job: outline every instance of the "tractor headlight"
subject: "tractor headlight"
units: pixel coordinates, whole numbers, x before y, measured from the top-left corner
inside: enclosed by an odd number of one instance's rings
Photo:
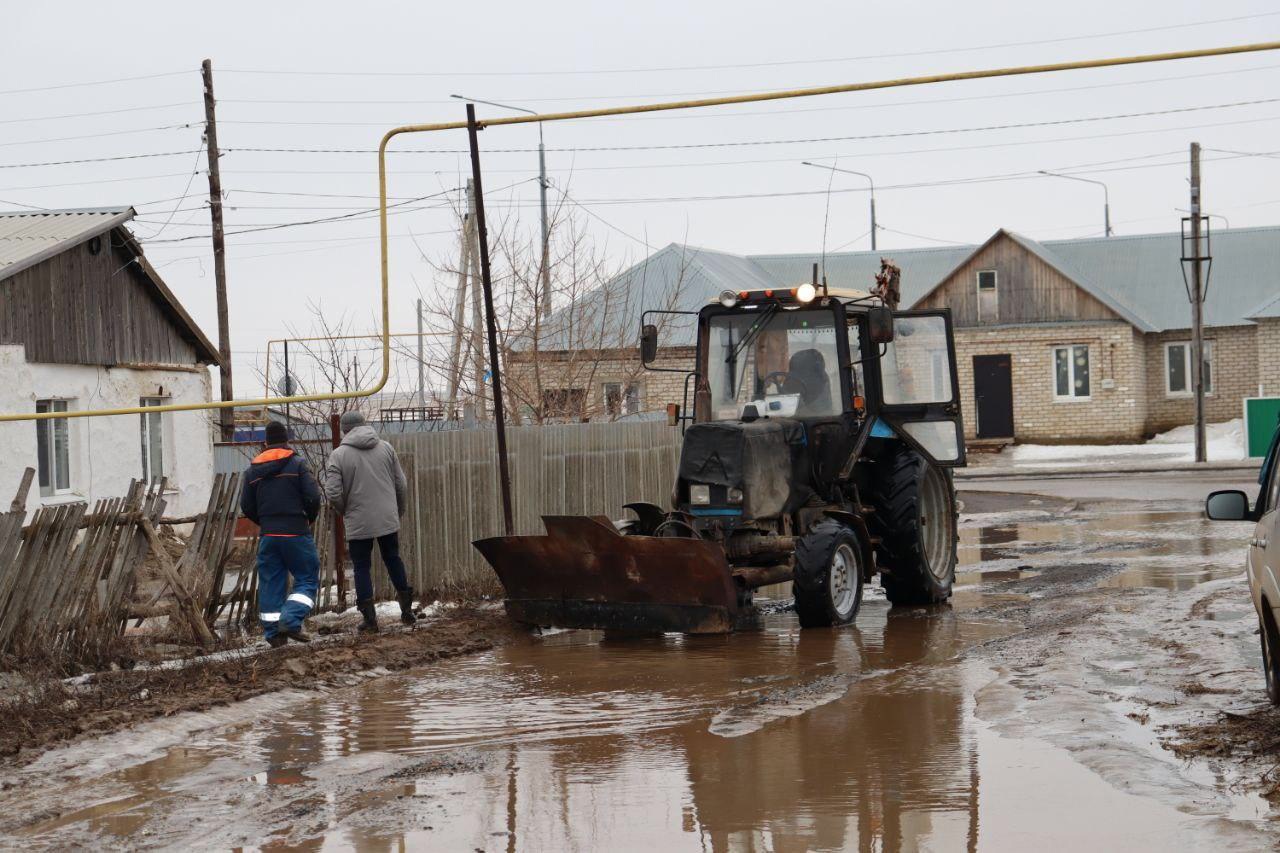
[[[705,484],[693,484],[689,486],[690,503],[696,505],[709,505],[711,501],[710,490],[710,486]]]
[[[742,504],[744,497],[743,491],[738,488],[730,487],[727,491],[727,499],[728,503],[738,505]]]
[[[739,302],[739,296],[737,292],[725,289],[719,296],[719,301],[722,306],[726,308],[733,308]]]
[[[796,299],[802,303],[810,303],[816,296],[816,289],[812,283],[803,283],[796,288]]]

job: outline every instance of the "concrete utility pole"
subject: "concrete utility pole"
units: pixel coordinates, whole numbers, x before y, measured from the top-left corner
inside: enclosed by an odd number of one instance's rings
[[[211,60],[206,58],[202,63],[203,92],[206,120],[205,135],[206,139],[211,220],[218,327],[220,367],[220,399],[227,402],[233,399],[232,367],[229,334],[229,313],[226,287],[225,256],[218,147],[217,143],[215,105]],[[234,411],[230,408],[219,410],[222,441],[232,441],[234,434]]]
[[[456,406],[458,389],[461,382],[462,368],[462,341],[465,316],[468,275],[472,251],[470,235],[472,226],[471,192],[472,184],[468,179],[466,191],[466,200],[467,208],[462,220],[462,226],[460,234],[460,252],[459,275],[452,318],[453,332],[451,343],[449,366],[448,404],[451,412]]]
[[[1104,182],[1096,180],[1066,174],[1051,172],[1044,170],[1039,170],[1039,174],[1094,184],[1102,187],[1104,191],[1104,233],[1105,237],[1112,237],[1112,232],[1109,204],[1109,188]]]
[[[538,122],[539,136],[539,172],[541,235],[541,262],[540,271],[541,289],[540,312],[544,318],[551,314],[551,291],[549,271],[549,231],[547,207],[547,191],[549,184],[546,176],[545,153],[542,123]],[[452,98],[488,105],[537,116],[536,111],[504,104],[453,94]]]
[[[1195,462],[1203,462],[1207,460],[1205,425],[1203,361],[1203,296],[1201,235],[1202,215],[1200,160],[1200,146],[1198,142],[1191,142],[1190,149],[1190,230],[1192,248],[1191,275],[1192,332],[1191,372],[1195,398]]]
[[[874,182],[871,175],[857,171],[833,167],[802,160],[803,165],[826,169],[830,171],[854,175],[866,178],[869,182],[870,196],[870,247],[873,252],[877,249],[877,235],[876,210],[874,190]]]

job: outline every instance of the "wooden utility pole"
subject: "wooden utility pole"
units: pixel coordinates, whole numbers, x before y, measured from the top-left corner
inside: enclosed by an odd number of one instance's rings
[[[216,290],[220,368],[220,399],[227,402],[233,399],[232,366],[229,333],[229,313],[226,287],[225,254],[218,147],[217,143],[215,105],[211,60],[205,59],[202,64],[206,123],[205,134],[206,138],[215,286]],[[234,411],[224,407],[220,412],[221,435],[222,441],[232,441],[234,434]]]
[[[1205,403],[1203,341],[1203,294],[1201,233],[1202,221],[1201,175],[1200,170],[1200,146],[1198,142],[1191,142],[1190,149],[1190,230],[1192,247],[1191,270],[1192,334],[1191,375],[1195,400],[1195,462],[1206,462]]]
[[[513,513],[505,426],[505,418],[493,296],[480,161],[477,136],[479,128],[476,122],[474,104],[468,103],[466,107],[471,160],[481,286],[483,295],[489,356],[490,383],[492,390],[496,443],[505,535],[510,536],[514,534]]]

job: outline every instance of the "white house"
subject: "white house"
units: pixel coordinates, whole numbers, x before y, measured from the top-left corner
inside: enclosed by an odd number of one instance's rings
[[[0,213],[0,413],[91,410],[208,401],[212,398],[209,366],[219,363],[217,352],[144,256],[141,246],[124,225],[135,216],[132,208]],[[185,515],[203,510],[212,485],[215,417],[206,411],[0,423],[0,506],[7,507],[26,467],[36,467],[39,476],[28,497],[28,511],[53,503],[123,496],[132,478],[153,482],[168,478],[167,514]]]

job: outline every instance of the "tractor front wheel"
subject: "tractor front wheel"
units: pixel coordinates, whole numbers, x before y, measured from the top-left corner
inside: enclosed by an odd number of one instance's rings
[[[862,599],[864,569],[861,544],[853,530],[829,518],[815,525],[796,545],[793,590],[797,614],[802,628],[821,627],[845,624],[854,621]]]
[[[921,605],[945,602],[951,596],[956,564],[957,517],[954,488],[948,471],[932,464],[914,450],[902,447],[885,461],[877,483],[874,512],[869,519],[880,539],[877,557],[882,569],[882,585],[890,602],[896,605]]]

